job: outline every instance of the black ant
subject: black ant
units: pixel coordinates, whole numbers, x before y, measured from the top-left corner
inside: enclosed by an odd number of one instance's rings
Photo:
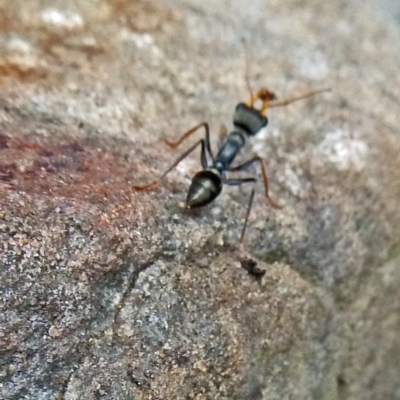
[[[239,178],[227,178],[227,173],[244,170],[253,163],[260,163],[266,199],[271,206],[278,209],[282,207],[269,196],[268,179],[264,162],[261,158],[257,156],[238,166],[231,167],[232,163],[244,146],[248,138],[256,136],[269,123],[266,115],[268,108],[285,106],[299,100],[310,97],[322,92],[331,90],[325,89],[313,91],[300,96],[283,101],[272,103],[276,98],[275,94],[266,89],[262,89],[253,95],[246,73],[246,82],[250,92],[250,100],[246,103],[239,103],[236,107],[233,117],[233,130],[228,135],[226,127],[222,126],[220,130],[218,152],[215,157],[211,148],[209,126],[207,122],[203,122],[184,133],[176,142],[164,140],[169,147],[174,148],[178,147],[184,140],[188,138],[202,126],[205,130],[205,137],[196,142],[179,157],[161,176],[158,180],[144,186],[134,186],[134,190],[146,190],[158,184],[174,168],[200,145],[201,149],[201,161],[202,169],[194,175],[186,197],[186,209],[202,207],[210,203],[221,193],[223,185],[236,186],[248,183],[256,183],[257,179],[253,177]],[[242,244],[255,192],[254,186],[251,191],[240,239]],[[261,108],[257,109],[254,104],[261,100]],[[207,154],[212,161],[208,161]]]

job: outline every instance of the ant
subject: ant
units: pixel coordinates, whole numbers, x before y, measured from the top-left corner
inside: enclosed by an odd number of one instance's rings
[[[214,201],[221,192],[224,184],[231,186],[237,186],[248,183],[256,183],[257,179],[253,177],[237,178],[228,178],[226,173],[241,171],[255,163],[260,163],[265,192],[265,198],[271,206],[278,209],[283,208],[269,196],[268,178],[264,161],[257,156],[235,167],[231,166],[233,162],[244,146],[248,138],[256,136],[268,123],[267,112],[268,108],[287,106],[292,103],[315,95],[331,89],[324,89],[313,91],[284,101],[272,102],[278,98],[274,93],[264,88],[253,94],[250,85],[247,72],[246,74],[246,83],[250,93],[250,100],[246,103],[240,103],[236,106],[233,117],[233,130],[228,134],[225,126],[221,126],[218,144],[218,153],[214,156],[210,143],[210,132],[208,122],[203,122],[188,130],[175,142],[164,140],[169,147],[176,148],[200,128],[204,128],[205,132],[204,138],[199,140],[189,148],[163,173],[159,179],[146,185],[132,187],[136,190],[140,191],[149,189],[155,186],[184,159],[200,145],[201,149],[201,163],[202,169],[194,175],[186,197],[186,208],[190,209],[202,207]],[[250,195],[240,239],[242,245],[253,201],[255,190],[253,185]],[[261,109],[256,108],[254,104],[261,100]],[[207,156],[211,159],[210,163]]]

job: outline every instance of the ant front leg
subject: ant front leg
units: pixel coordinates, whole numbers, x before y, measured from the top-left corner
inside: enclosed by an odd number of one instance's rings
[[[180,156],[161,176],[158,180],[154,181],[149,184],[140,186],[133,186],[134,190],[141,191],[149,189],[157,185],[165,178],[167,174],[171,171],[184,159],[191,153],[201,144],[201,163],[203,168],[207,168],[206,145],[206,139],[201,139],[193,145]]]

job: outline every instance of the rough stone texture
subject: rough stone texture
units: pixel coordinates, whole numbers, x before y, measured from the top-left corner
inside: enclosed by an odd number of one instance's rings
[[[1,0],[0,5],[0,275],[0,399],[278,399],[400,399],[400,268],[400,208],[400,147],[398,101],[400,97],[400,33],[361,1],[253,1],[244,8],[242,0],[224,1],[30,0]],[[235,103],[247,98],[241,37],[247,38],[251,52],[251,86],[269,86],[282,98],[329,85],[333,92],[281,109],[271,109],[269,130],[254,143],[253,150],[267,161],[273,195],[286,207],[278,211],[266,206],[259,187],[242,253],[236,247],[248,197],[247,189],[227,188],[212,206],[190,215],[180,207],[191,177],[199,166],[198,154],[188,157],[156,191],[134,192],[131,185],[155,178],[171,163],[178,153],[166,148],[160,137],[174,138],[193,125],[207,119],[215,133],[221,123],[229,123]],[[240,267],[242,257],[255,259],[266,274],[258,280]],[[242,158],[252,156],[250,147]]]

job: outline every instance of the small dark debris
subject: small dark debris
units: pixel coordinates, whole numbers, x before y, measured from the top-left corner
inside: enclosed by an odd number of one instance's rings
[[[346,99],[342,98],[341,100],[340,98],[339,104],[339,108],[347,108],[349,107],[349,103]]]
[[[240,259],[241,267],[246,270],[249,274],[255,277],[256,279],[260,279],[265,275],[266,271],[257,267],[257,263],[255,260],[249,259]]]
[[[339,388],[343,388],[347,383],[344,377],[340,374],[337,377],[337,384]]]

